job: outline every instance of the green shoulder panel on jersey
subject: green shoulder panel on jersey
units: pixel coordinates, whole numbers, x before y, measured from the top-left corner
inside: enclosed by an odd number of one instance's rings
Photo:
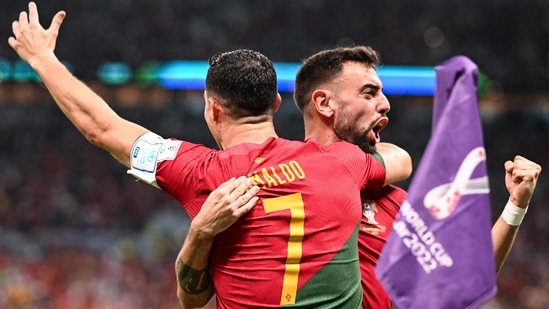
[[[281,306],[284,308],[299,308],[334,309],[347,308],[345,309],[361,308],[362,293],[358,254],[358,235],[359,225],[342,248],[340,252],[334,256],[332,260],[304,284],[297,292],[297,303],[294,305]]]
[[[377,159],[385,168],[385,163],[383,158],[381,154],[377,152],[374,152],[373,155],[375,159]]]

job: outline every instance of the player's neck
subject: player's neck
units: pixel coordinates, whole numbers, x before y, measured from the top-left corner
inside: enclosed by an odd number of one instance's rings
[[[320,145],[325,146],[332,144],[341,140],[334,132],[332,128],[323,123],[315,122],[317,123],[310,122],[305,124],[305,139],[311,138],[316,140]]]
[[[278,137],[275,130],[272,122],[263,122],[259,123],[250,123],[227,127],[222,133],[218,143],[222,150],[241,144],[246,143],[263,144],[268,138],[274,137]]]

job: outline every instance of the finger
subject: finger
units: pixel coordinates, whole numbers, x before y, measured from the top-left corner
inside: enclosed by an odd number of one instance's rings
[[[14,37],[9,37],[8,39],[8,43],[14,50],[16,47],[15,45],[17,41],[16,40]]]
[[[9,37],[8,40],[8,44],[14,49],[16,49],[16,45],[17,41],[16,39],[20,34],[20,25],[18,21],[13,21],[12,24],[12,31],[14,35]]]
[[[514,159],[515,164],[517,164],[523,167],[528,168],[532,168],[541,171],[541,166],[535,162],[527,159],[527,158],[517,155]]]
[[[28,20],[28,16],[26,11],[21,11],[19,15],[19,19],[18,21],[21,26],[25,26],[28,25],[29,21]]]
[[[236,186],[234,177],[233,177],[219,185],[216,189],[211,192],[209,197],[207,198],[212,198],[216,200],[221,200],[223,197],[227,197],[228,195],[234,188]]]
[[[250,211],[257,203],[260,197],[254,196],[245,204],[236,210],[235,209],[234,215],[238,218],[239,218]]]
[[[234,190],[242,180],[240,180],[234,177],[231,177],[231,178],[224,182],[219,186],[217,190],[221,189],[228,194]]]
[[[232,192],[230,192],[230,197],[234,199],[236,199],[240,196],[244,195],[248,189],[253,183],[251,179],[244,176],[242,176],[237,179],[240,183],[234,188]]]
[[[59,11],[54,17],[52,20],[48,30],[52,31],[56,34],[58,34],[61,26],[66,15],[66,12],[62,11]]]
[[[255,186],[252,186],[251,188],[242,195],[235,201],[237,209],[238,208],[242,207],[245,205],[259,192],[259,187]]]
[[[241,176],[237,178],[233,177],[228,181],[222,184],[223,185],[219,187],[219,189],[223,189],[222,191],[225,196],[226,197],[231,200],[233,200],[237,199],[240,194],[234,192],[240,187],[243,186],[244,181],[245,182],[246,178],[245,176]]]
[[[518,168],[516,166],[512,172],[512,178],[513,182],[517,183],[524,182],[536,182],[539,176],[539,172],[535,167],[529,166],[528,167],[524,167]]]
[[[32,23],[39,24],[39,19],[37,7],[36,3],[31,1],[28,5],[29,11],[29,22]]]
[[[526,181],[536,181],[539,175],[536,170],[532,169],[523,169],[519,170],[515,169],[513,173],[513,179],[515,182]]]
[[[528,173],[538,173],[538,175],[541,171],[541,166],[535,162],[524,159],[525,160],[519,160],[514,163],[514,170],[527,172]]]
[[[507,173],[508,172],[512,172],[514,165],[513,161],[512,161],[509,160],[504,163],[504,167]]]
[[[13,21],[12,24],[12,31],[14,35],[14,39],[18,37],[20,34],[21,33],[20,24],[18,21]]]
[[[519,168],[521,169],[533,171],[533,172],[540,173],[541,171],[541,166],[535,162],[526,160],[527,161],[524,161],[520,162]]]
[[[235,190],[246,180],[246,176],[241,176],[237,178],[233,177],[219,185],[214,191],[210,194],[216,197],[214,198],[220,200],[222,199],[226,201],[227,205],[238,198],[244,191],[241,191],[242,193],[235,193]]]

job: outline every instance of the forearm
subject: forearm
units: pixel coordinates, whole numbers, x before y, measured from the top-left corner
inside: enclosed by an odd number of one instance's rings
[[[211,298],[216,293],[210,276],[209,267],[209,256],[213,242],[213,237],[205,236],[199,231],[195,230],[191,224],[187,238],[178,255],[176,262],[176,276],[178,285],[177,290],[177,295],[184,308],[195,308],[204,306]]]
[[[84,136],[93,144],[111,153],[124,165],[129,166],[129,155],[134,141],[141,135],[147,132],[145,128],[125,120],[120,117],[110,108],[106,102],[82,82],[72,75],[64,65],[53,55],[46,55],[34,60],[30,64],[40,77],[61,110]]]
[[[492,228],[492,233],[491,233],[496,266],[496,272],[499,272],[508,256],[513,246],[520,226],[525,216],[528,209],[529,198],[525,200],[518,199],[512,193],[502,213]]]
[[[495,224],[494,224],[492,228],[491,232],[493,243],[493,247],[495,259],[496,271],[497,273],[501,269],[509,254],[514,243],[517,234],[520,226],[512,226],[505,222],[500,215]]]

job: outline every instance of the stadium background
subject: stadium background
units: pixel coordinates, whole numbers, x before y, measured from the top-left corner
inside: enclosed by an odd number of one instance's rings
[[[202,117],[202,95],[200,91],[169,90],[137,79],[113,85],[100,80],[96,72],[106,61],[121,62],[134,70],[145,64],[179,59],[204,60],[215,53],[238,48],[258,49],[276,62],[296,62],[321,49],[350,44],[368,44],[379,51],[386,65],[433,66],[455,55],[466,55],[476,63],[485,78],[481,94],[480,104],[488,162],[494,219],[499,215],[508,197],[503,181],[503,162],[519,153],[541,164],[546,170],[549,166],[549,97],[547,90],[549,75],[549,2],[542,0],[511,1],[507,0],[422,1],[294,0],[267,1],[163,0],[96,0],[92,1],[38,1],[42,24],[48,25],[54,13],[63,8],[68,14],[58,39],[57,56],[71,65],[76,75],[91,85],[123,116],[167,137],[171,136],[215,146]],[[0,308],[178,308],[173,275],[173,261],[186,232],[188,220],[182,208],[158,190],[133,180],[110,155],[90,145],[58,110],[45,90],[38,82],[10,75],[0,68],[0,127]],[[498,278],[499,294],[485,308],[549,308],[549,209],[549,184],[544,172],[510,257]],[[382,133],[382,139],[399,144],[411,153],[415,166],[419,161],[430,134],[432,96],[389,96],[392,106],[391,123]],[[26,1],[4,0],[0,3],[0,64],[15,64],[18,58],[7,44],[12,22],[26,6]],[[279,135],[293,139],[302,139],[302,121],[289,93],[283,93],[283,107],[275,117]]]

